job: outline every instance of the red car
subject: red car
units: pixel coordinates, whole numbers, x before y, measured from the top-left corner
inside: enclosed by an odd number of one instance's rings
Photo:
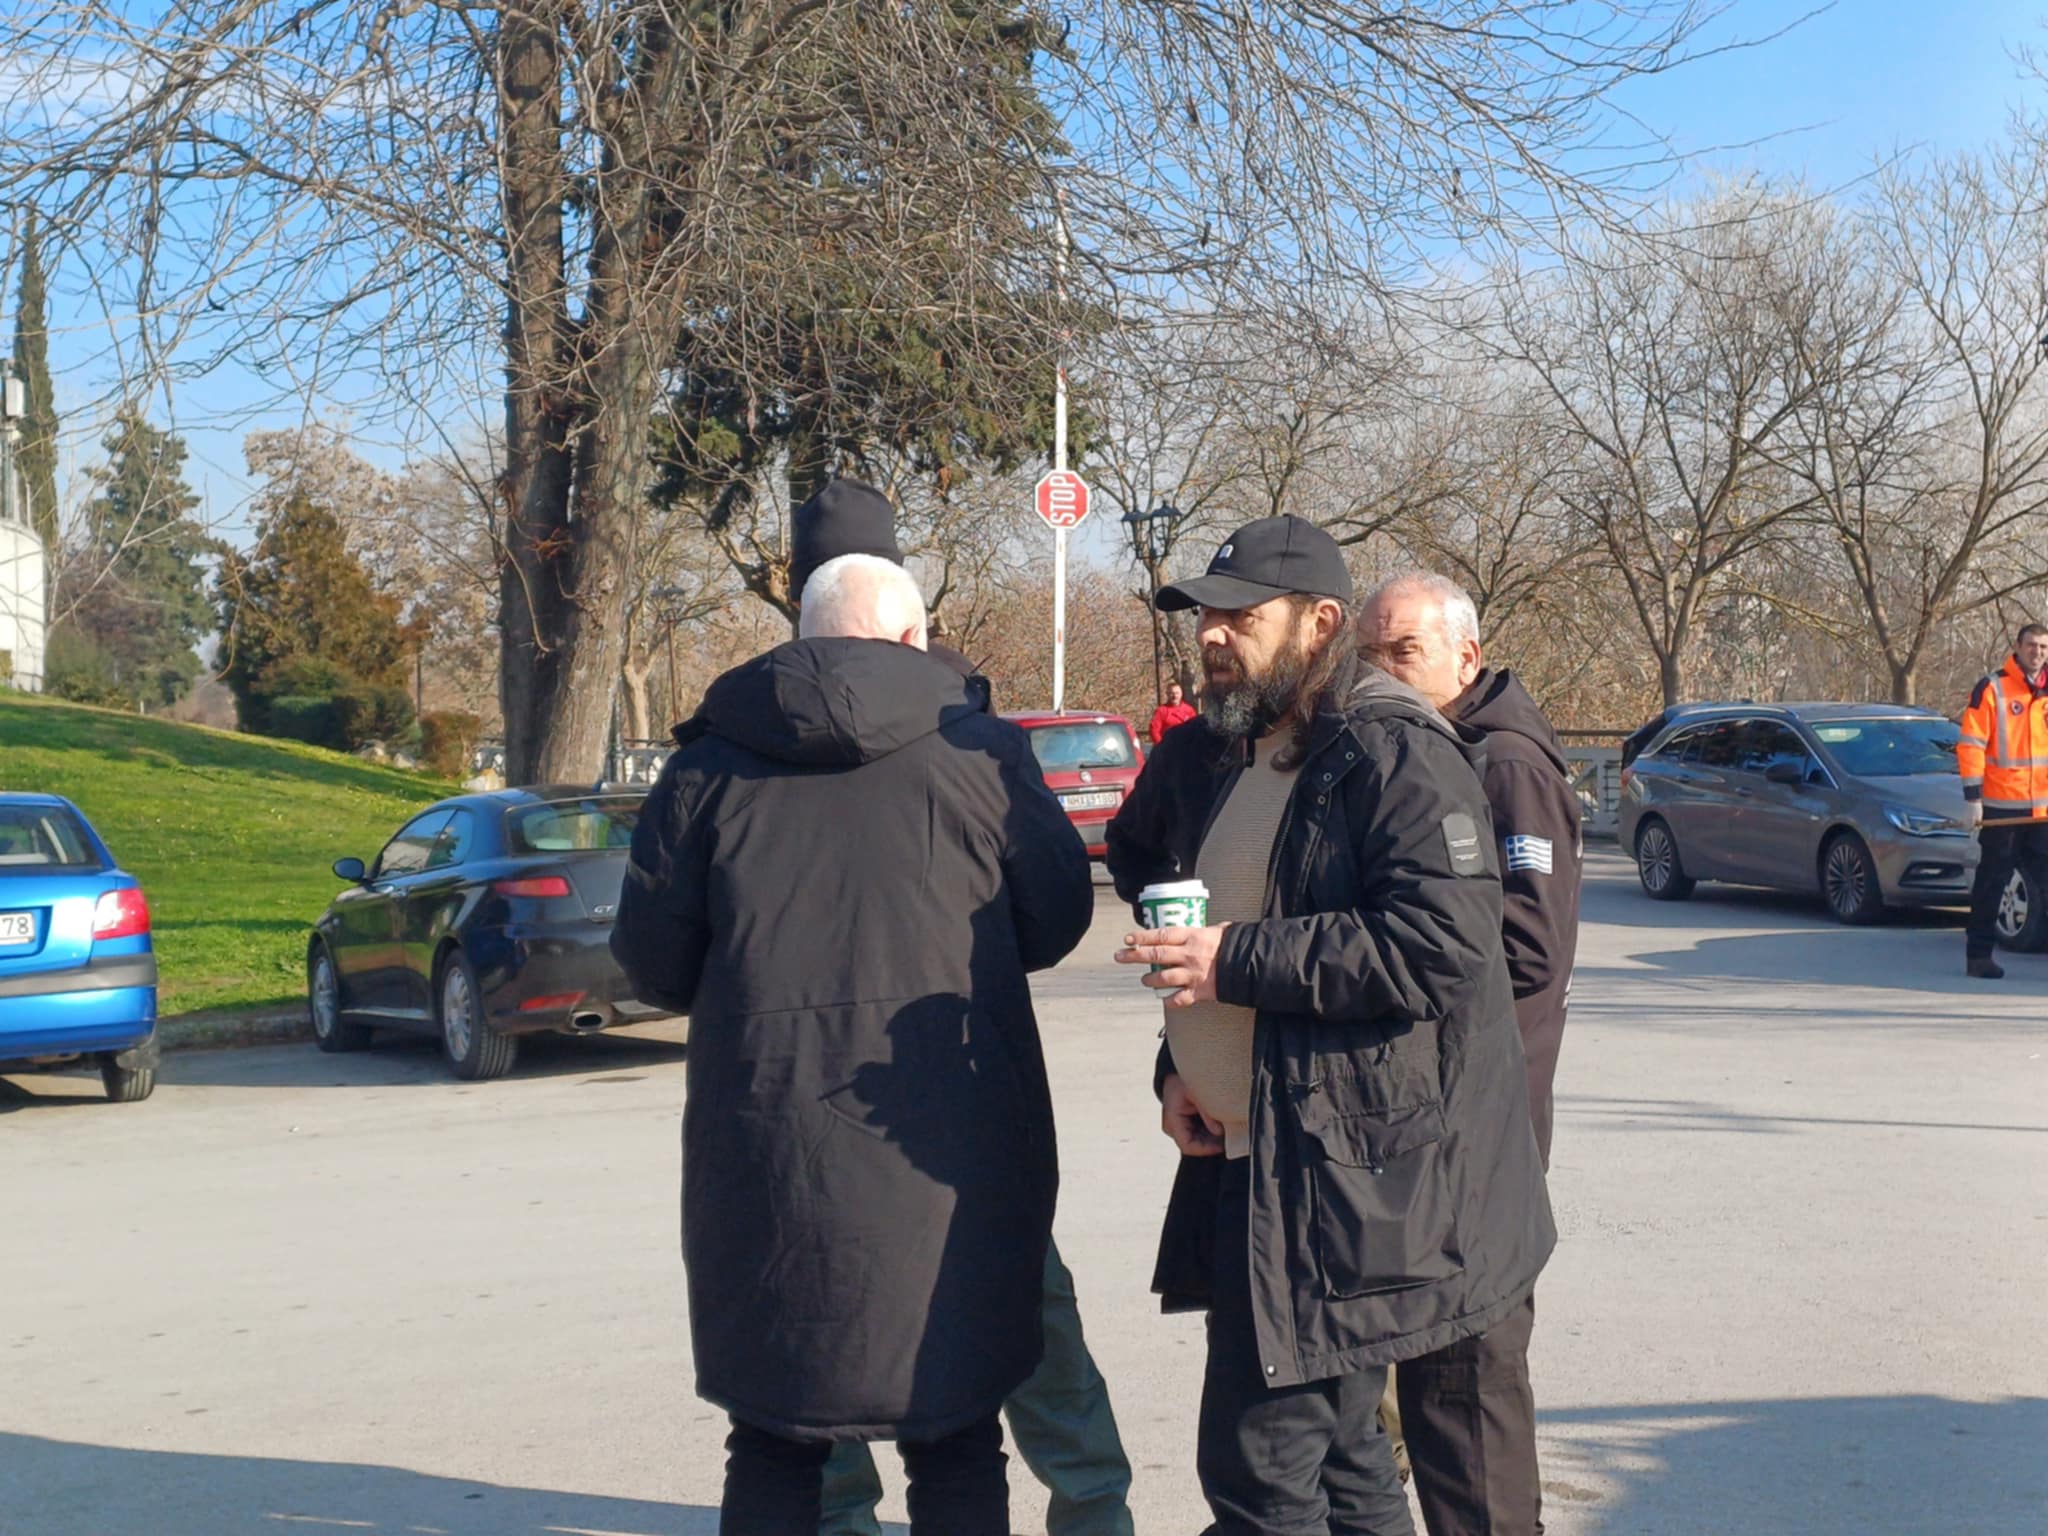
[[[1069,711],[1061,713],[1018,713],[1003,716],[1026,731],[1048,787],[1054,791],[1082,839],[1091,859],[1106,857],[1105,831],[1143,767],[1138,735],[1131,721],[1117,714]]]

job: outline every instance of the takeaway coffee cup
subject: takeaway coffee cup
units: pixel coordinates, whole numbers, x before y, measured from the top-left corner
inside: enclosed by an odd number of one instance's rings
[[[1209,894],[1205,884],[1198,879],[1149,885],[1140,891],[1138,901],[1148,929],[1155,930],[1173,927],[1190,928],[1206,926]],[[1165,967],[1155,964],[1149,968],[1156,973]]]

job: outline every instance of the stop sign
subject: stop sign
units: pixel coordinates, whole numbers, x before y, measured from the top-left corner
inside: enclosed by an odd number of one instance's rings
[[[1073,472],[1056,470],[1046,474],[1036,485],[1035,504],[1037,513],[1051,528],[1069,531],[1078,526],[1088,514],[1090,507],[1089,489],[1079,475]]]

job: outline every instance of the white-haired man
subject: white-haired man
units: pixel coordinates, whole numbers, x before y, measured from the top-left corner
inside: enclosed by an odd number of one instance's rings
[[[1531,1117],[1546,1170],[1551,1146],[1553,1086],[1576,947],[1582,844],[1581,815],[1558,737],[1546,717],[1508,670],[1486,668],[1475,605],[1460,585],[1438,574],[1412,573],[1387,582],[1370,595],[1359,616],[1360,653],[1428,698],[1450,721],[1485,734],[1486,760],[1481,780],[1493,819],[1503,884],[1503,935],[1527,1069]],[[1484,1334],[1400,1365],[1396,1378],[1401,1427],[1430,1536],[1521,1536],[1542,1531],[1533,1398],[1526,1355],[1533,1322],[1533,1292],[1528,1305]]]
[[[800,637],[721,676],[685,728],[639,821],[612,945],[641,996],[691,1016],[681,1219],[698,1391],[732,1418],[720,1529],[727,1536],[816,1536],[824,1468],[835,1441],[894,1439],[906,1462],[911,1530],[921,1536],[1005,1536],[1010,1529],[999,1408],[1041,1359],[1042,1282],[1057,1180],[1051,1105],[1026,973],[1055,964],[1079,942],[1094,912],[1085,853],[1018,728],[985,713],[965,678],[925,653],[925,611],[912,578],[883,558],[854,554],[821,564],[805,588]]]

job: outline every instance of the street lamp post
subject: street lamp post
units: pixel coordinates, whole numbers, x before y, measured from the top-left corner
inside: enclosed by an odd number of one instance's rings
[[[1129,511],[1120,520],[1131,527],[1133,539],[1144,557],[1148,573],[1150,620],[1154,666],[1155,702],[1163,703],[1164,689],[1161,677],[1161,644],[1157,599],[1159,591],[1159,568],[1169,547],[1173,525],[1185,514],[1171,504],[1162,504],[1147,512]]]

